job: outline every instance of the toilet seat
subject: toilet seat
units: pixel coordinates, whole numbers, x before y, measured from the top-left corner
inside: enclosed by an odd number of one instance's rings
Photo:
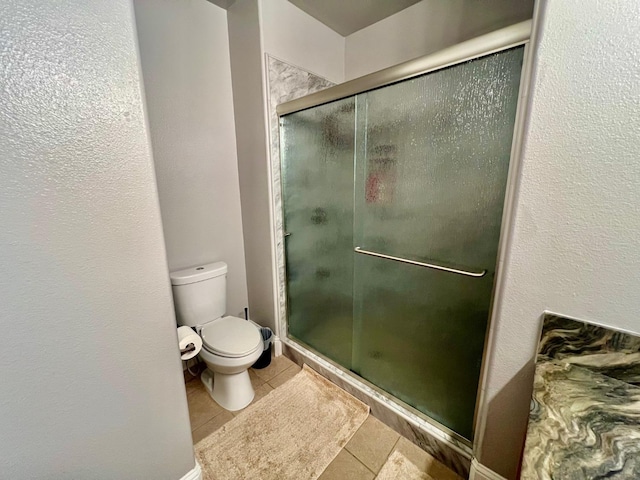
[[[208,323],[203,326],[200,333],[203,341],[203,346],[210,352],[216,355],[232,358],[237,358],[247,356],[262,347],[262,337],[259,331],[251,322],[237,317],[227,316]]]

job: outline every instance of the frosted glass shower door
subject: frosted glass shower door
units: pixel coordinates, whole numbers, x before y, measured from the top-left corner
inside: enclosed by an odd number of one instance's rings
[[[349,369],[352,357],[353,273],[353,225],[354,145],[355,99],[353,97],[291,114],[281,118],[282,173],[287,284],[288,331],[290,336],[303,342],[345,367]]]
[[[447,68],[402,82],[357,95],[355,214],[353,371],[464,437],[471,440],[478,382],[493,284],[524,47],[518,47]],[[454,272],[407,263],[401,260],[435,265]]]

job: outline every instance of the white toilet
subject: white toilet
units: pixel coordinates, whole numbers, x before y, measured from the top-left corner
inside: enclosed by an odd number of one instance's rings
[[[254,397],[254,391],[249,378],[248,369],[259,358],[263,351],[263,341],[259,330],[253,323],[241,318],[230,316],[222,317],[226,310],[226,281],[227,265],[223,261],[171,272],[170,273],[178,324],[194,327],[204,342],[200,355],[208,367],[202,374],[201,379],[212,397],[220,406],[231,411],[240,410],[250,404]]]

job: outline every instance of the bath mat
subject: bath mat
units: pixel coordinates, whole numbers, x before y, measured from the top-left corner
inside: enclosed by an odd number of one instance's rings
[[[362,424],[368,415],[368,406],[305,366],[300,373],[241,413],[195,446],[196,457],[203,470],[203,480],[231,480],[248,479],[263,480],[276,479],[281,480],[292,479],[301,480],[318,478]]]
[[[416,466],[400,452],[395,450],[389,457],[376,477],[376,480],[395,480],[399,479],[406,480],[434,480],[433,477],[422,471]]]

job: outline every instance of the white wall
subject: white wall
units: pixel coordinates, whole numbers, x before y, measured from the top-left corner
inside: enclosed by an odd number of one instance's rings
[[[250,315],[252,319],[264,326],[268,326],[276,331],[273,271],[272,231],[270,202],[269,171],[263,90],[262,49],[258,0],[238,0],[228,9],[228,22],[236,132],[238,162],[242,208],[242,222],[245,235],[245,246],[247,281]]]
[[[543,9],[523,155],[519,191],[505,270],[505,282],[497,301],[497,317],[492,330],[493,349],[490,353],[486,400],[480,414],[487,419],[477,454],[482,463],[508,478],[515,478],[527,420],[532,383],[534,357],[543,310],[548,310],[640,333],[640,296],[637,289],[640,284],[640,190],[638,183],[640,176],[640,83],[637,78],[640,67],[640,4],[634,0],[607,2],[565,0],[540,2]]]
[[[286,0],[260,0],[261,22],[263,41],[263,51],[281,60],[299,67],[336,83],[342,83],[345,79],[345,38]]]
[[[134,0],[147,104],[169,267],[173,270],[214,261],[224,261],[229,265],[227,304],[227,313],[236,315],[247,306],[247,292],[233,104],[226,10],[204,0]]]
[[[432,53],[460,42],[527,19],[531,18],[534,0],[424,0],[412,6],[346,37],[345,58],[345,79],[349,80],[416,58]]]
[[[157,194],[142,98],[132,4],[126,0],[103,0],[56,2],[9,0],[0,4],[0,86],[0,233],[0,297],[3,346],[0,350],[0,477],[5,478],[59,478],[178,479],[194,468],[188,412],[179,356]]]

